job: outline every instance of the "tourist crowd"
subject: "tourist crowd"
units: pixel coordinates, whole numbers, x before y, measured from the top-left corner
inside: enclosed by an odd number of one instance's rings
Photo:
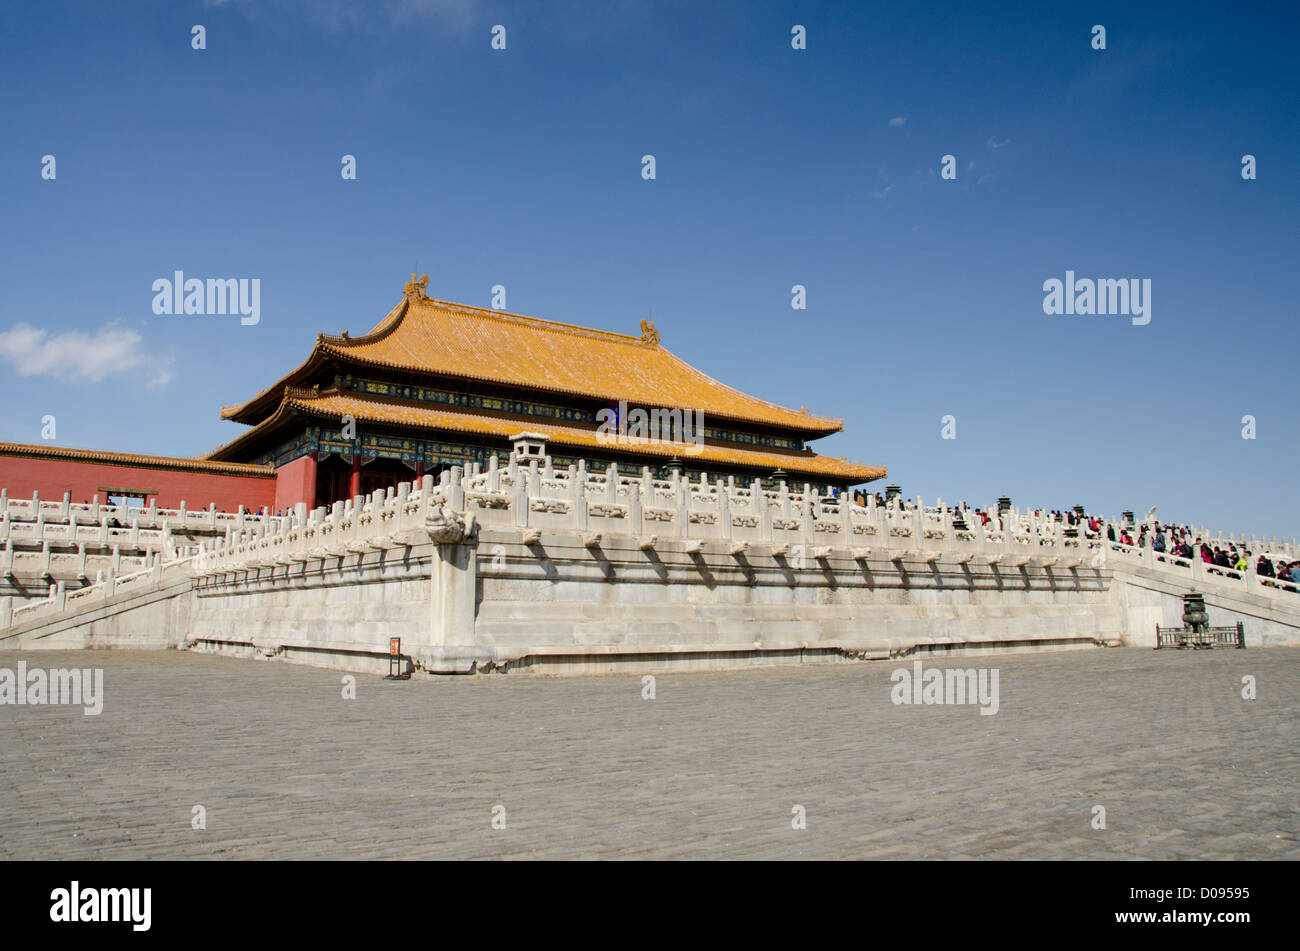
[[[1300,584],[1300,560],[1288,562],[1280,558],[1276,562],[1263,552],[1256,556],[1249,550],[1232,543],[1223,548],[1199,537],[1191,527],[1154,522],[1118,527],[1095,516],[1074,511],[1052,511],[1034,510],[1033,514],[1065,525],[1069,532],[1084,531],[1086,537],[1100,538],[1103,531],[1115,550],[1121,550],[1121,546],[1152,549],[1158,560],[1183,559],[1187,562],[1199,557],[1209,572],[1232,578],[1240,578],[1253,561],[1255,572],[1265,585],[1276,586],[1276,580]],[[976,508],[973,514],[985,528],[997,514]],[[854,492],[854,504],[866,506],[867,495],[860,490]],[[896,504],[905,511],[913,507],[912,501],[899,497]],[[875,504],[885,506],[886,500],[881,494],[875,493]],[[958,508],[967,510],[965,502]]]

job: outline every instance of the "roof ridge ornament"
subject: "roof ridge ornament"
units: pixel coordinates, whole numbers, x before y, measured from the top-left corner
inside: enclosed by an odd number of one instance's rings
[[[414,301],[428,300],[426,292],[428,281],[428,276],[424,275],[417,278],[417,274],[413,272],[410,281],[405,284],[405,295],[407,300]]]
[[[659,346],[660,342],[660,338],[652,320],[642,319],[640,323],[641,329],[641,344],[648,346]]]

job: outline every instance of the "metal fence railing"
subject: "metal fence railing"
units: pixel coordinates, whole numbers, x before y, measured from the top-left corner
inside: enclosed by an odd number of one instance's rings
[[[1246,648],[1243,622],[1238,621],[1235,626],[1211,627],[1198,630],[1186,627],[1163,627],[1157,624],[1157,640],[1156,649],[1167,648],[1185,649],[1183,648],[1208,649],[1217,646],[1242,649]]]

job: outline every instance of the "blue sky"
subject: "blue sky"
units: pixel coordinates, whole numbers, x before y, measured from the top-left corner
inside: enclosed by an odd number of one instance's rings
[[[667,348],[717,378],[766,399],[845,419],[845,432],[813,444],[821,452],[886,466],[907,495],[977,503],[1008,493],[1020,504],[1145,512],[1231,531],[1300,535],[1291,497],[1297,468],[1295,283],[1300,162],[1296,12],[1282,5],[685,3],[230,0],[223,3],[8,3],[0,16],[0,441],[41,442],[41,417],[56,416],[58,444],[182,455],[202,454],[244,429],[218,418],[218,406],[243,401],[302,360],[319,332],[365,332],[396,303],[411,272],[428,273],[430,295],[487,306],[493,284],[505,285],[510,311],[630,333],[652,316]],[[261,278],[261,322],[153,315],[151,283],[179,268],[189,276]],[[1042,283],[1071,269],[1081,276],[1152,280],[1151,321],[1044,315]],[[807,311],[791,310],[791,285],[807,286]],[[1256,155],[1258,180],[1242,181],[1241,155]],[[941,155],[956,156],[957,180],[939,178]],[[342,155],[356,155],[358,180],[340,178]],[[791,49],[792,25],[807,27],[807,50]],[[207,50],[191,50],[192,25],[205,25]],[[507,50],[490,49],[493,25],[506,26]],[[1106,50],[1091,49],[1092,25],[1106,26]],[[657,180],[640,177],[645,153],[656,156]],[[45,154],[56,156],[57,179],[40,177]],[[1256,417],[1257,439],[1242,439],[1244,415]],[[955,417],[957,439],[940,438],[946,414]]]

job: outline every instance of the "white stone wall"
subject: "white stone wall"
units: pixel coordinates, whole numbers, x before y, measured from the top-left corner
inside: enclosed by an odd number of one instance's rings
[[[652,480],[649,474],[556,472],[546,461],[449,475],[315,510],[228,528],[213,550],[167,562],[24,609],[0,640],[0,646],[173,646],[358,670],[387,670],[388,638],[397,636],[415,671],[443,674],[510,668],[555,673],[669,666],[706,669],[762,663],[816,663],[951,650],[1060,649],[1121,643],[1153,646],[1155,624],[1178,625],[1183,592],[1201,585],[1215,625],[1245,619],[1249,644],[1300,643],[1300,595],[1250,576],[1230,578],[1081,533],[1067,534],[1060,522],[1014,511],[984,527],[972,515],[944,507],[859,507],[782,485],[774,492],[729,480]]]

